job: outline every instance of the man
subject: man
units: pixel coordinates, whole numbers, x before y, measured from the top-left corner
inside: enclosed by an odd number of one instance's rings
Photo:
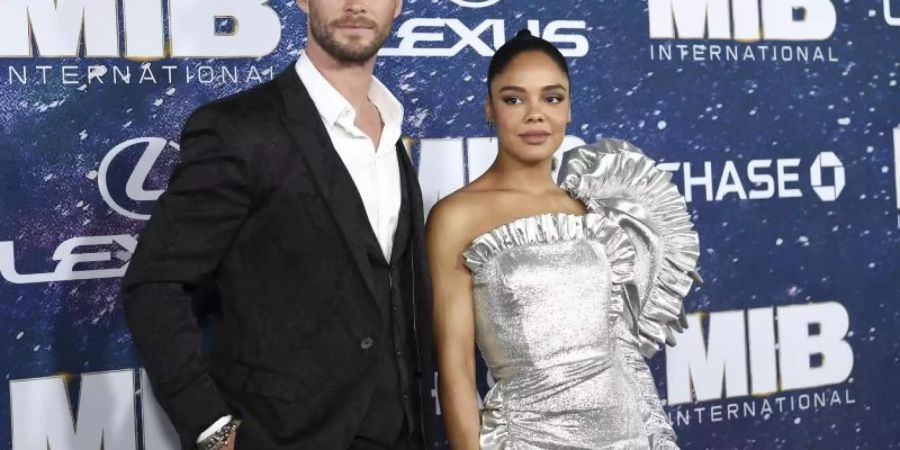
[[[411,163],[399,140],[403,112],[400,104],[373,75],[375,57],[401,10],[402,0],[297,0],[309,19],[308,47],[295,64],[271,82],[198,109],[187,122],[181,138],[181,160],[143,233],[123,283],[124,308],[138,349],[158,399],[181,437],[183,448],[270,449],[422,449],[433,445],[431,395],[431,292],[424,254],[421,194]],[[204,354],[196,316],[212,304],[220,312],[209,352]]]

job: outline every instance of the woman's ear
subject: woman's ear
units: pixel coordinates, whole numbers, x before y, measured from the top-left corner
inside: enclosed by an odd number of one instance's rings
[[[304,13],[308,15],[309,13],[309,0],[296,0],[296,2],[298,6]]]
[[[493,123],[495,122],[493,106],[491,102],[491,97],[492,96],[488,95],[485,100],[485,115],[487,123]]]

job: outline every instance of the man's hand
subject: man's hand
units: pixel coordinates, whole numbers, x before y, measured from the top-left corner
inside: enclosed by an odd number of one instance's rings
[[[202,441],[198,441],[198,449],[221,450],[235,450],[235,444],[237,432],[241,424],[240,420],[230,420],[232,416],[226,416],[222,418],[230,421],[223,425],[214,424],[211,428],[219,426],[214,433],[205,437]]]
[[[227,440],[226,444],[223,448],[223,450],[235,450],[235,442],[236,438],[237,428],[233,430],[232,430]]]

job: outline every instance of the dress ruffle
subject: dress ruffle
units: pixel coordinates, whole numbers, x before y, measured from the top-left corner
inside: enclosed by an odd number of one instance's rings
[[[517,247],[546,244],[582,239],[597,241],[602,244],[611,267],[614,293],[620,292],[622,284],[629,280],[634,269],[635,251],[625,231],[605,214],[589,213],[582,215],[559,213],[549,213],[519,218],[509,223],[501,225],[477,237],[463,253],[465,264],[473,274],[477,274],[483,266],[503,252]]]
[[[632,314],[631,325],[638,334],[641,352],[646,357],[652,356],[662,343],[674,344],[673,331],[681,331],[686,325],[682,302],[694,281],[700,281],[695,271],[699,252],[699,242],[684,200],[671,180],[671,174],[656,168],[654,161],[644,155],[637,147],[621,140],[604,140],[599,143],[574,149],[575,155],[568,161],[561,186],[573,197],[585,203],[591,212],[603,213],[627,232],[638,254],[635,270],[631,275],[630,283],[635,289],[625,289],[621,301]]]
[[[502,385],[498,383],[489,391],[484,400],[484,409],[482,413],[482,430],[479,440],[481,449],[500,450],[505,450],[509,441],[509,425],[505,410]]]

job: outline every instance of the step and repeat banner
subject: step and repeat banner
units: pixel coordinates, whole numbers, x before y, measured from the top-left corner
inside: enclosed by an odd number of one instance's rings
[[[650,363],[681,446],[687,449],[883,449],[900,447],[900,165],[900,0],[559,0],[407,0],[376,71],[406,106],[405,134],[420,176],[427,206],[482,174],[497,152],[483,115],[487,64],[494,50],[524,27],[556,44],[570,61],[574,91],[573,121],[558,159],[571,147],[609,137],[628,140],[662,163],[686,196],[702,240],[701,272],[706,282],[687,298],[690,328]],[[171,427],[158,405],[134,351],[116,292],[140,233],[178,158],[180,128],[197,106],[267,81],[291,64],[305,44],[306,19],[291,1],[223,0],[0,0],[0,375],[0,448],[19,450],[176,449]],[[477,379],[482,395],[493,383],[482,366]],[[442,437],[434,448],[449,448]]]

